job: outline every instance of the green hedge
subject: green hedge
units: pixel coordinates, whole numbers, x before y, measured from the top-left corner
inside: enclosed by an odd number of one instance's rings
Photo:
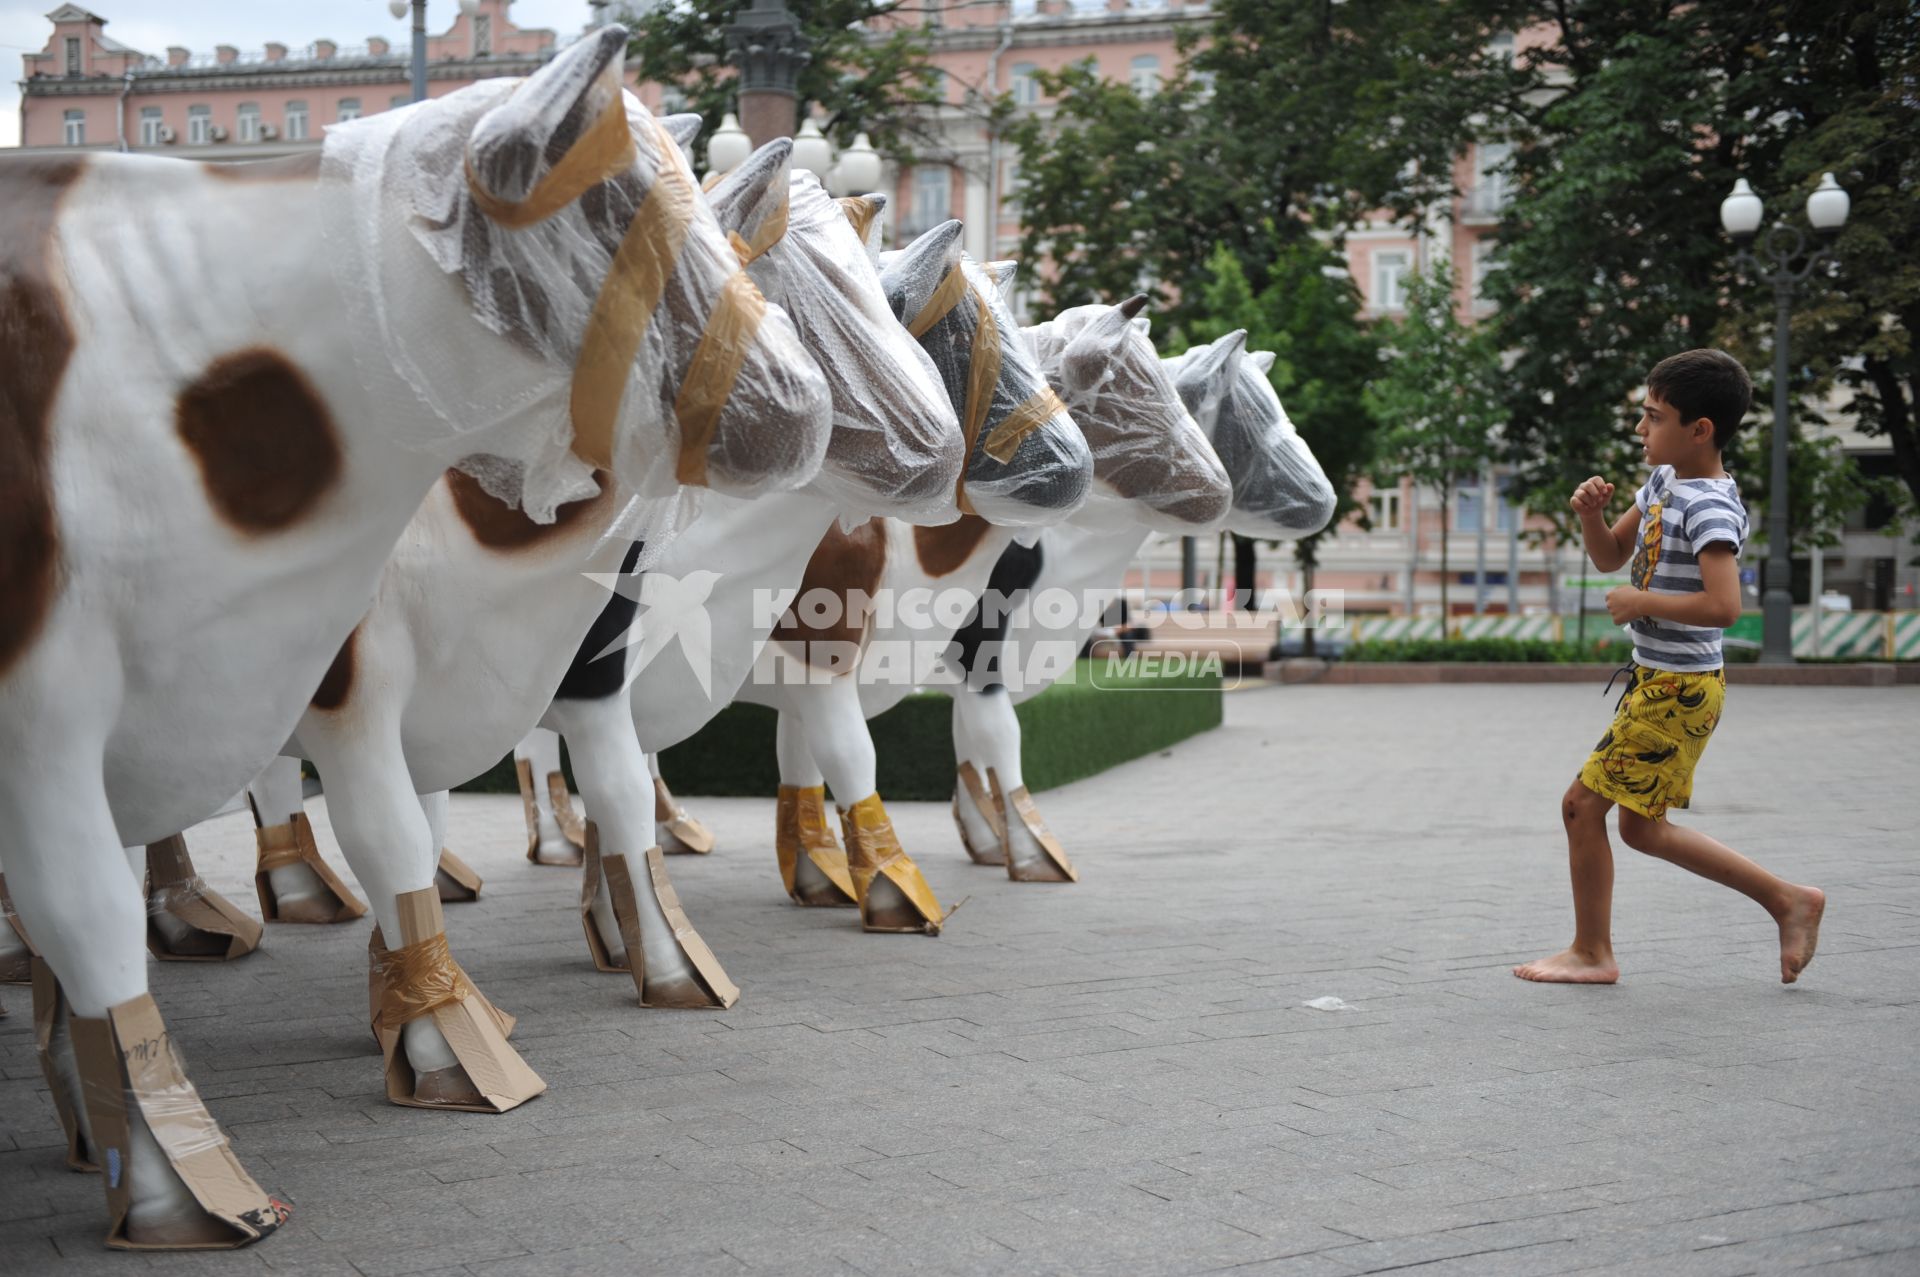
[[[1625,639],[1601,639],[1583,643],[1489,637],[1463,638],[1366,640],[1348,646],[1343,659],[1364,662],[1552,663],[1597,663],[1622,665],[1632,658],[1632,644]],[[1748,663],[1757,659],[1758,653],[1750,648],[1728,645],[1724,656],[1729,663]]]
[[[1154,753],[1221,724],[1222,702],[1218,675],[1189,673],[1157,677],[1135,677],[1107,664],[1082,660],[1068,677],[1016,708],[1023,734],[1023,769],[1028,788],[1038,792],[1091,776],[1128,760]],[[661,754],[661,772],[678,796],[772,796],[780,785],[774,748],[776,715],[772,709],[738,702],[724,710],[698,734]],[[951,698],[941,693],[916,693],[869,723],[877,755],[879,791],[889,799],[944,801],[952,794]],[[461,788],[465,792],[515,792],[517,784],[511,756]]]

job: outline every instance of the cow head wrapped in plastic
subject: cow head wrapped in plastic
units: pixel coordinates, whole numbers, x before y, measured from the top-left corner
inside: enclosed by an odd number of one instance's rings
[[[390,364],[429,408],[437,430],[471,438],[474,452],[460,463],[493,494],[545,522],[560,504],[596,493],[595,469],[611,470],[628,491],[656,501],[673,498],[683,486],[747,496],[804,482],[818,469],[830,427],[828,387],[785,314],[768,304],[745,273],[671,136],[621,86],[625,30],[611,26],[589,34],[527,80],[493,80],[329,134],[324,169],[351,190],[353,251],[342,251],[344,291],[356,310],[357,357]],[[447,290],[462,291],[464,319],[504,339],[488,361],[461,358],[447,335]]]
[[[1267,375],[1274,359],[1270,352],[1247,353],[1245,330],[1236,330],[1210,343],[1200,345],[1165,361],[1175,387],[1216,452],[1232,483],[1232,502],[1225,529],[1259,539],[1301,538],[1324,529],[1332,518],[1337,497],[1328,478],[1283,409]]]

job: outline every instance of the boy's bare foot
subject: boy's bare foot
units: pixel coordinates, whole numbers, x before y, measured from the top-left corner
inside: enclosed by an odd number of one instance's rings
[[[1794,983],[1813,959],[1818,941],[1818,933],[1825,906],[1824,892],[1817,888],[1794,886],[1792,890],[1792,904],[1778,920],[1781,950],[1781,978],[1783,983]]]
[[[1618,968],[1611,958],[1597,960],[1569,949],[1550,957],[1515,967],[1512,972],[1520,978],[1537,982],[1611,984],[1618,981]]]

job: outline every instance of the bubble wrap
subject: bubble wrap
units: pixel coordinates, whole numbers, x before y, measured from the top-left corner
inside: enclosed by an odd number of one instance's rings
[[[1211,527],[1228,514],[1232,488],[1219,459],[1178,395],[1144,329],[1129,320],[1144,298],[1122,306],[1091,305],[1072,308],[1045,322],[1025,329],[1048,379],[1064,399],[1086,439],[1093,461],[1094,484],[1087,502],[1073,518],[1076,526],[1108,528],[1145,527],[1157,532],[1188,535]]]
[[[892,309],[930,356],[965,431],[975,428],[963,476],[962,504],[992,524],[1014,527],[1042,527],[1070,516],[1086,499],[1091,486],[1092,459],[1083,436],[1043,375],[1028,339],[1019,329],[994,283],[959,246],[961,223],[953,220],[926,233],[903,250],[881,256],[883,285]]]
[[[1321,530],[1330,521],[1336,498],[1329,480],[1289,419],[1264,371],[1245,353],[1245,330],[1236,330],[1222,338],[1163,361],[1182,400],[1208,438],[1233,484],[1232,508],[1223,528],[1256,539],[1295,539]]]
[[[960,423],[932,360],[892,314],[874,262],[846,212],[809,172],[789,173],[791,142],[783,139],[763,147],[709,192],[708,199],[720,221],[753,258],[747,270],[769,300],[788,310],[826,380],[832,397],[833,425],[824,465],[808,488],[835,502],[847,523],[883,514],[922,524],[947,523],[958,517],[955,490],[964,451]]]
[[[397,443],[441,450],[449,437],[471,438],[473,452],[458,463],[498,498],[519,504],[535,521],[550,521],[557,506],[595,493],[590,466],[572,453],[574,372],[598,301],[642,201],[687,187],[685,233],[619,393],[611,431],[611,468],[632,501],[618,531],[663,536],[692,517],[700,501],[677,477],[680,426],[674,410],[681,385],[738,262],[678,149],[620,84],[622,35],[612,28],[582,39],[530,79],[491,79],[427,103],[328,130],[322,174],[347,190],[352,213],[328,244],[353,310],[355,353],[364,366],[390,366],[432,412],[429,426],[397,427]],[[714,344],[744,355],[703,458],[713,489],[742,496],[802,483],[816,470],[827,441],[826,385],[783,312],[769,307],[750,343]],[[633,152],[628,168],[539,220],[514,229],[481,211],[469,186],[469,166],[491,175],[488,196],[507,203],[524,200],[611,109],[625,114]]]

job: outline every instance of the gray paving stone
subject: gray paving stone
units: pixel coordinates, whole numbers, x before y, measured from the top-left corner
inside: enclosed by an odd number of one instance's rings
[[[21,989],[0,1033],[0,1269],[51,1273],[524,1274],[1260,1273],[1323,1277],[1410,1267],[1423,1274],[1920,1272],[1920,863],[1913,858],[1920,689],[1741,689],[1701,772],[1690,822],[1831,897],[1819,960],[1799,987],[1781,988],[1765,915],[1728,893],[1620,848],[1614,926],[1625,979],[1612,990],[1525,985],[1506,968],[1565,944],[1569,915],[1556,798],[1606,716],[1591,688],[1274,688],[1230,695],[1223,730],[1038,800],[1086,872],[1073,889],[1027,888],[965,861],[942,804],[898,804],[894,820],[943,900],[969,899],[940,940],[862,936],[846,912],[792,910],[774,880],[770,800],[693,800],[721,850],[668,863],[687,911],[745,993],[729,1012],[641,1011],[628,980],[587,968],[576,913],[578,874],[524,862],[516,797],[460,797],[448,840],[488,880],[482,901],[447,908],[452,948],[480,987],[522,1019],[514,1041],[551,1090],[508,1116],[431,1113],[388,1106],[365,1020],[365,926],[270,928],[262,951],[237,964],[153,967],[154,990],[205,1098],[262,1184],[294,1200],[295,1218],[267,1243],[241,1252],[158,1258],[105,1252],[100,1182],[64,1171]],[[250,908],[252,831],[241,815],[190,832],[203,877]],[[1507,724],[1463,749],[1462,722]],[[1353,1009],[1322,1013],[1303,1004],[1331,994]],[[336,864],[323,800],[314,824]]]

